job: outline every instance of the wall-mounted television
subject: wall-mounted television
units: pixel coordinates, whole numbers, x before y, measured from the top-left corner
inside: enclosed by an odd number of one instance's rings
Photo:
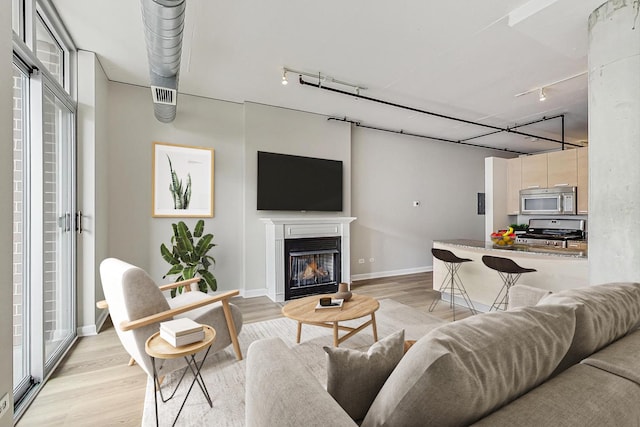
[[[342,161],[299,156],[258,151],[257,182],[257,210],[299,211],[343,211],[343,165]]]

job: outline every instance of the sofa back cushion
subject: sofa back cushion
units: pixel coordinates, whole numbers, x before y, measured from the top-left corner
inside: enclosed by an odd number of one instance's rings
[[[539,305],[550,304],[574,304],[576,308],[576,328],[573,341],[568,352],[557,368],[558,373],[579,362],[593,353],[628,333],[640,324],[640,283],[612,283],[583,288],[566,290],[546,296],[540,300]]]
[[[384,384],[362,423],[362,427],[381,426],[451,426],[468,425],[538,385],[548,378],[569,348],[575,327],[575,308],[571,306],[551,305],[516,309],[512,311],[487,313],[442,326],[434,330],[413,345]]]

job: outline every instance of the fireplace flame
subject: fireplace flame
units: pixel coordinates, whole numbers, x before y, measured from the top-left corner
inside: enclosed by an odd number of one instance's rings
[[[303,271],[299,276],[301,280],[307,280],[326,277],[330,273],[322,267],[319,267],[316,261],[312,260],[306,265]]]

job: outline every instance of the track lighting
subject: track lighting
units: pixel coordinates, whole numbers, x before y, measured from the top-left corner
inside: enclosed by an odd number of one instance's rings
[[[546,100],[546,96],[545,89],[555,85],[561,83],[586,75],[588,71],[584,71],[579,73],[542,85],[517,94],[514,97],[518,97],[533,93],[539,93],[539,100],[542,101]]]
[[[319,72],[315,73],[312,73],[291,69],[283,66],[282,85],[288,85],[287,77],[287,73],[291,72],[292,73],[307,77],[312,78],[317,80],[320,86],[325,86],[328,84],[336,84],[353,88],[356,94],[359,95],[361,90],[366,90],[367,88],[363,86],[339,80]]]
[[[540,88],[539,93],[539,101],[544,101],[548,98],[546,98],[545,90],[544,88]]]

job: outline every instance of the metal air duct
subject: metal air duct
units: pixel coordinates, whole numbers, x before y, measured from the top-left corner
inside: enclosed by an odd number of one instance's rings
[[[178,83],[178,77],[180,66],[186,0],[141,0],[143,21],[150,73],[150,79],[155,116],[160,122],[169,123],[175,120]]]

